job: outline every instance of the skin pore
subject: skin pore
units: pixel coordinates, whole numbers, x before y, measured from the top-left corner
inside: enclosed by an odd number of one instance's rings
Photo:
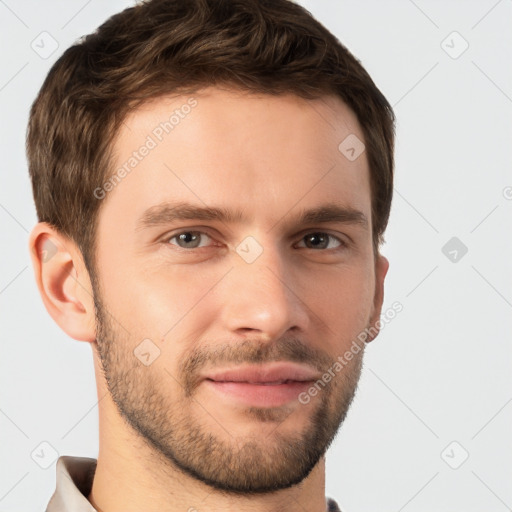
[[[277,407],[252,407],[217,392],[201,380],[207,372],[243,365],[287,361],[309,366],[321,376],[365,329],[379,320],[388,261],[373,252],[369,171],[365,152],[351,162],[337,148],[350,133],[365,140],[355,114],[339,99],[331,96],[309,101],[293,95],[258,95],[227,88],[208,87],[193,95],[156,98],[127,115],[114,143],[114,169],[119,169],[137,152],[141,160],[103,196],[97,229],[96,282],[91,281],[77,246],[44,223],[36,225],[29,244],[36,249],[50,238],[58,248],[57,254],[44,264],[32,253],[39,288],[48,311],[65,332],[75,339],[90,342],[93,351],[98,393],[100,446],[96,472],[89,500],[99,512],[251,511],[258,512],[307,510],[317,512],[325,511],[325,452],[344,420],[358,385],[364,350],[360,351],[307,405],[297,399]],[[190,213],[190,208],[177,208],[184,203],[200,208],[217,208],[233,213],[232,218],[176,218],[176,213]],[[328,205],[341,207],[346,213],[332,220],[302,219],[304,212]],[[156,129],[192,97],[198,102],[167,131]],[[155,359],[147,366],[136,356],[142,352]],[[247,251],[255,260],[243,259]]]

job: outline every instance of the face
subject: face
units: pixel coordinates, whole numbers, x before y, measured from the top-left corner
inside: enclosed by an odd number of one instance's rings
[[[97,194],[102,202],[97,231],[95,303],[97,347],[109,391],[122,417],[163,462],[217,489],[235,493],[260,493],[292,486],[303,480],[320,460],[343,422],[357,387],[364,351],[361,347],[338,371],[336,366],[358,335],[378,318],[382,298],[380,292],[386,269],[372,249],[370,181],[365,152],[351,162],[337,148],[350,133],[364,140],[357,118],[341,101],[333,97],[310,101],[291,95],[253,95],[234,90],[207,88],[192,96],[170,97],[151,101],[127,116],[115,142],[115,170],[125,168]],[[245,370],[262,370],[248,378]],[[226,376],[219,373],[234,369],[239,371]]]

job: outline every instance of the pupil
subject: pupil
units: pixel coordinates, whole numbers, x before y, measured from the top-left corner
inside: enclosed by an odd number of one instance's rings
[[[198,237],[190,232],[188,232],[180,235],[180,239],[185,243],[187,244],[191,242],[191,239],[196,238]]]
[[[325,242],[325,237],[320,234],[313,234],[308,237],[308,240],[311,244],[313,241],[313,246],[318,248],[318,244],[314,244],[315,239],[320,239],[320,244],[322,244],[322,242]]]

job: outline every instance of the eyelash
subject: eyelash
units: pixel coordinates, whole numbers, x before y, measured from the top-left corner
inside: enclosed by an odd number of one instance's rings
[[[339,242],[339,246],[334,248],[328,249],[323,248],[321,249],[317,249],[305,247],[303,248],[315,251],[326,252],[340,250],[345,248],[349,245],[345,241],[338,237],[329,233],[321,231],[311,231],[304,234],[300,239],[301,242],[309,235],[316,234],[327,235],[331,239],[333,239]],[[183,234],[192,233],[196,234],[205,235],[212,239],[214,238],[207,233],[202,231],[190,230],[185,230],[166,236],[163,242],[170,245],[174,245],[176,244],[170,244],[170,241],[178,237]],[[185,248],[176,245],[179,250],[187,252],[204,248],[205,247]]]

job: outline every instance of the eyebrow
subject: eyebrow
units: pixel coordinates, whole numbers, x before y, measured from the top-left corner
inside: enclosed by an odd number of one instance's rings
[[[163,202],[147,209],[138,220],[136,224],[136,231],[169,224],[176,221],[185,220],[194,220],[217,221],[228,224],[238,224],[251,221],[241,210],[231,210],[221,207],[205,207],[183,202],[177,203]],[[329,203],[310,209],[301,210],[294,218],[293,222],[299,225],[335,222],[346,224],[353,224],[358,225],[367,230],[369,226],[368,220],[365,214],[359,210],[334,203]]]

